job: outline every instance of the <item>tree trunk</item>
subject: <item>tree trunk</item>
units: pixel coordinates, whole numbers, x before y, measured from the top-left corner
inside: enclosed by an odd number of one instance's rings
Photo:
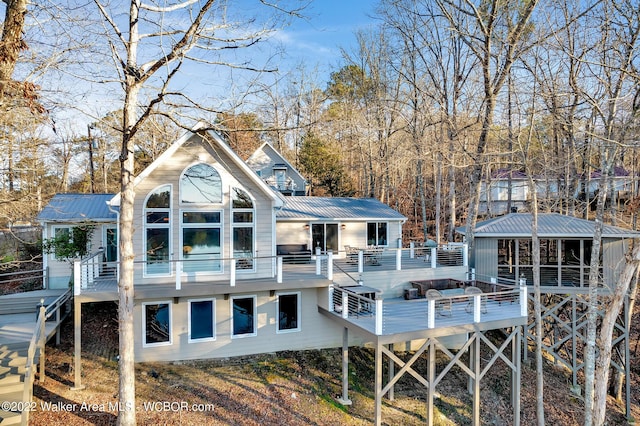
[[[607,391],[612,348],[612,336],[616,320],[623,306],[626,295],[632,279],[636,276],[636,272],[640,264],[640,239],[635,239],[632,254],[628,258],[624,269],[614,290],[613,295],[605,310],[600,331],[598,344],[599,354],[597,358],[596,365],[594,399],[593,424],[602,426],[605,422]]]
[[[3,29],[2,38],[0,42],[0,96],[4,95],[6,84],[11,80],[17,61],[20,50],[27,48],[22,37],[25,18],[27,11],[27,0],[3,0],[6,5],[5,17],[3,25]]]

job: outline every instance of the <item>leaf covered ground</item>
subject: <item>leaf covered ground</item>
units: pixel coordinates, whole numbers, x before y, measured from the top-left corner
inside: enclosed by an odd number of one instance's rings
[[[138,424],[185,425],[367,425],[372,423],[374,411],[373,350],[353,347],[350,351],[350,390],[351,406],[342,406],[335,399],[341,392],[341,359],[339,349],[316,351],[286,352],[228,359],[178,363],[146,363],[136,365],[136,411]],[[83,309],[83,390],[73,390],[73,329],[68,321],[62,331],[62,343],[59,347],[47,346],[47,381],[35,384],[36,411],[32,413],[30,425],[114,425],[117,417],[117,403],[117,327],[114,304],[106,303]],[[570,392],[571,378],[566,372],[549,364],[545,376],[545,420],[548,425],[581,425],[583,418],[583,402]],[[458,367],[454,367],[437,386],[435,425],[471,425],[472,399],[467,390],[467,379]],[[408,374],[396,384],[394,401],[384,399],[382,413],[383,425],[417,425],[426,423],[426,389]],[[510,381],[507,369],[500,361],[490,369],[481,382],[481,417],[483,425],[513,425],[513,412],[509,401]],[[535,425],[535,374],[526,363],[522,370],[522,425]],[[638,398],[640,394],[638,375],[640,369],[634,359],[632,363],[632,416],[639,418]],[[622,406],[611,401],[608,411],[608,425],[627,425]],[[419,360],[414,368],[425,375],[426,360]],[[633,330],[631,350],[633,355],[638,338],[638,330]],[[407,353],[398,355],[407,360],[413,354]]]

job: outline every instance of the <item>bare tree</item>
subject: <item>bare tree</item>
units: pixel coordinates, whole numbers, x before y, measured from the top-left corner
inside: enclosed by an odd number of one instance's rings
[[[171,92],[171,85],[183,66],[191,60],[214,66],[234,67],[257,70],[247,64],[233,65],[218,52],[250,46],[266,36],[275,24],[267,19],[261,21],[266,23],[256,31],[251,31],[246,23],[227,20],[227,4],[209,0],[199,2],[188,0],[159,6],[154,3],[144,3],[140,0],[131,0],[126,22],[127,28],[122,29],[119,24],[121,20],[112,14],[112,9],[100,0],[93,0],[110,30],[109,41],[113,58],[123,90],[121,165],[121,188],[119,242],[121,264],[119,282],[119,339],[120,361],[119,401],[123,407],[135,407],[133,304],[134,296],[133,262],[135,255],[133,248],[133,221],[135,161],[134,148],[136,137],[143,125],[158,109],[160,104],[170,102],[175,109],[180,105],[193,104],[187,93]],[[287,11],[267,2],[260,2],[264,7],[255,13],[262,13],[265,18],[276,16],[295,15],[296,11]],[[135,425],[135,410],[131,409],[119,412],[118,423],[122,425]],[[170,15],[181,19],[168,19]]]

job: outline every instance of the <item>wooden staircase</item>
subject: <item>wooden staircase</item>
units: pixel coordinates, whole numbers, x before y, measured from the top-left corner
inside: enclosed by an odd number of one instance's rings
[[[22,412],[17,408],[23,408],[24,403],[23,400],[25,384],[25,367],[27,359],[27,354],[29,342],[17,343],[0,346],[0,402],[17,403],[15,407],[0,407],[0,426],[21,424],[21,418]],[[16,410],[5,410],[5,408],[13,408]]]
[[[61,295],[59,291],[51,291],[44,290],[19,294],[2,296],[0,302],[0,403],[4,403],[0,408],[0,426],[26,424],[28,417],[28,412],[23,413],[23,408],[28,407],[32,404],[32,396],[33,376],[41,353],[41,349],[48,338],[54,335],[64,317],[68,314],[68,310],[60,310],[70,299],[72,292],[68,291]],[[49,320],[39,329],[36,321],[40,312],[46,312],[37,307],[44,301],[44,305],[48,307],[45,315]],[[43,329],[45,334],[40,334]],[[33,359],[29,360],[30,355]]]

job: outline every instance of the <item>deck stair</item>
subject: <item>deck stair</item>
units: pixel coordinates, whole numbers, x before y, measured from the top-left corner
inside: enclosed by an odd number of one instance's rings
[[[36,322],[41,302],[48,307],[47,315],[48,319],[44,327],[45,334],[44,339],[46,341],[55,334],[62,320],[68,313],[68,309],[62,309],[59,316],[54,312],[65,305],[71,296],[70,291],[50,290],[43,290],[26,293],[8,295],[0,297],[0,402],[16,402],[15,410],[8,410],[4,407],[0,407],[0,426],[23,424],[28,417],[28,413],[23,414],[18,408],[23,408],[25,401],[30,401],[32,391],[30,385],[32,381],[27,382],[32,375],[27,374],[27,368],[30,344],[40,334],[36,332]],[[39,360],[40,352],[36,345],[33,352],[32,371],[36,369]]]
[[[27,360],[28,342],[16,344],[4,345],[0,346],[0,401],[5,402],[22,402],[24,394],[25,367]],[[21,411],[11,411],[0,409],[0,426],[21,424]]]

